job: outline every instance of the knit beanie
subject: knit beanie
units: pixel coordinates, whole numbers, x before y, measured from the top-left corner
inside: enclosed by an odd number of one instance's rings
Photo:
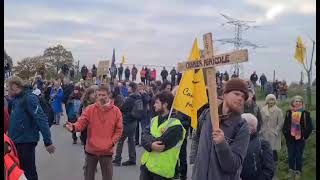
[[[224,87],[224,92],[223,92],[224,94],[228,93],[232,91],[240,91],[244,93],[245,95],[245,100],[249,99],[248,98],[248,87],[247,83],[243,80],[239,78],[234,78],[228,81],[227,82]]]
[[[267,104],[270,99],[274,99],[276,102],[276,96],[273,94],[268,94],[265,99],[265,103]]]
[[[293,97],[291,101],[291,106],[293,106],[293,103],[297,100],[301,101],[303,104],[303,97],[299,95],[297,95]]]

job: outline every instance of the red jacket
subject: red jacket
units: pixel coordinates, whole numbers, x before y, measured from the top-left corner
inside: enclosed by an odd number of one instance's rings
[[[117,107],[111,102],[108,106],[102,107],[97,103],[87,106],[74,125],[75,131],[83,131],[87,126],[87,142],[85,148],[86,152],[96,155],[113,155],[114,151],[114,146],[118,141],[121,137],[123,128],[122,119],[122,114],[118,107]]]

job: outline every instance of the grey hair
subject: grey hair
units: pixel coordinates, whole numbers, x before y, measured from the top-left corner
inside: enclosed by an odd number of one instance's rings
[[[241,117],[246,120],[248,124],[253,125],[255,132],[257,131],[257,127],[258,121],[257,119],[253,114],[249,113],[244,113],[240,115],[242,116]]]

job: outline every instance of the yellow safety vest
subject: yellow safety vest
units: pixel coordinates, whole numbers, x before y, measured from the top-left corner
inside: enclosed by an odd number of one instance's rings
[[[143,154],[141,158],[141,164],[146,166],[149,171],[160,176],[167,178],[171,178],[173,177],[175,173],[175,169],[179,156],[180,151],[183,141],[185,137],[186,131],[183,127],[180,121],[180,120],[173,118],[168,119],[159,126],[158,125],[158,115],[151,120],[151,127],[150,132],[152,136],[156,138],[161,137],[161,136],[168,128],[173,126],[178,125],[182,126],[183,132],[183,138],[178,142],[176,146],[163,152],[159,152],[153,151],[150,152],[146,151]]]

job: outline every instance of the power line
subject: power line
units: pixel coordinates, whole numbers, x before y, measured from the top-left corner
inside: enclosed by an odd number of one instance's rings
[[[234,31],[234,37],[232,38],[218,39],[216,40],[220,42],[223,44],[229,43],[234,45],[234,49],[237,50],[244,48],[246,46],[247,46],[254,48],[252,49],[264,47],[263,46],[257,45],[247,40],[244,40],[242,37],[243,32],[246,31],[251,28],[256,28],[261,26],[255,26],[249,25],[249,23],[253,23],[256,21],[249,21],[239,20],[226,15],[221,13],[222,16],[226,19],[227,19],[227,22],[223,23],[222,26],[226,25],[224,24],[229,24],[234,26],[235,30]],[[238,76],[241,68],[241,73],[243,77],[243,67],[237,63],[235,64],[234,64],[232,69],[235,71]]]

